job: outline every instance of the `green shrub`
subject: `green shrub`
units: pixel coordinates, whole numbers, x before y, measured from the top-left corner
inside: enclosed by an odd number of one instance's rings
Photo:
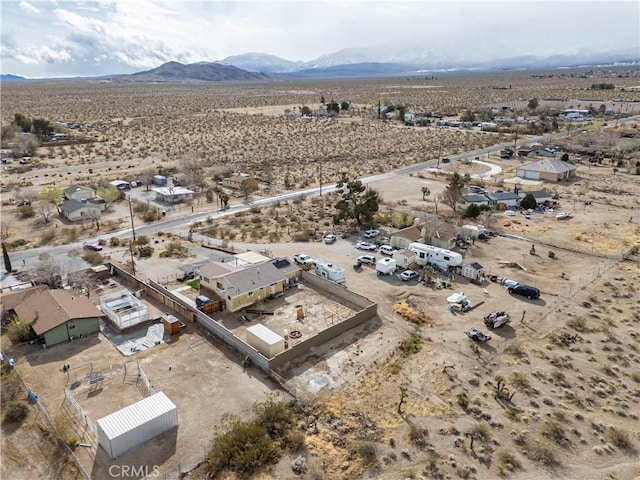
[[[138,257],[145,258],[153,256],[154,248],[148,245],[144,245],[137,248]]]
[[[269,398],[265,401],[254,404],[254,411],[257,416],[256,422],[263,427],[269,436],[274,439],[281,437],[291,428],[292,418],[287,402],[277,400],[273,398]]]
[[[28,415],[29,411],[27,405],[21,402],[11,402],[8,406],[5,413],[4,417],[5,421],[12,422],[18,422],[24,420]]]
[[[34,338],[34,335],[31,328],[29,324],[22,322],[18,317],[13,317],[10,322],[7,329],[7,333],[10,339],[14,343],[20,343],[28,341]]]
[[[255,422],[246,423],[238,420],[232,424],[229,430],[215,439],[213,448],[209,454],[209,461],[213,475],[228,469],[242,476],[249,476],[256,472],[262,467],[276,460],[278,456],[278,452],[273,442],[267,433],[264,427]]]
[[[136,238],[135,245],[147,245],[151,242],[149,242],[149,238],[147,236],[141,235],[143,236],[139,236]]]
[[[18,213],[21,218],[31,218],[35,216],[35,211],[32,205],[24,205],[20,207],[18,207]]]
[[[421,335],[417,332],[412,332],[410,337],[402,341],[399,347],[399,349],[403,356],[407,356],[418,352],[421,350],[423,341]]]
[[[478,205],[472,203],[466,207],[464,215],[466,217],[475,218],[480,215],[480,208]]]
[[[305,445],[305,435],[303,431],[299,430],[293,430],[287,434],[285,443],[287,448],[290,452],[295,453],[299,452],[304,449]]]
[[[144,213],[142,217],[143,221],[147,222],[151,222],[155,221],[159,219],[159,214],[156,210],[152,209],[147,209]]]

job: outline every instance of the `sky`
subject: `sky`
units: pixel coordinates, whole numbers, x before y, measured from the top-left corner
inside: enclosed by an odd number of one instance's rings
[[[31,78],[71,76],[93,76],[128,73],[154,68],[168,61],[187,63],[221,60],[229,56],[252,52],[266,53],[293,61],[308,61],[345,49],[366,49],[371,56],[380,51],[381,59],[412,56],[482,60],[524,55],[576,54],[595,51],[630,50],[640,58],[640,1],[528,1],[512,0],[492,1],[390,1],[339,0],[258,1],[112,0],[88,1],[44,0],[0,0],[0,73],[20,75]]]

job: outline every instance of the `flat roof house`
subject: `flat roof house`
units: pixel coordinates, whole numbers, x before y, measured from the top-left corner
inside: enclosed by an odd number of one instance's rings
[[[45,344],[49,346],[79,338],[79,337],[100,332],[100,320],[106,317],[87,297],[67,290],[58,289],[52,290],[41,288],[35,288],[21,292],[9,293],[2,297],[11,297],[5,301],[12,302],[11,295],[22,294],[20,303],[11,308],[21,321],[29,324],[36,335],[44,340]]]
[[[575,176],[577,168],[576,165],[554,158],[546,158],[541,160],[524,164],[518,167],[516,174],[519,177],[527,179],[551,181],[560,181],[564,179],[568,179]]]
[[[212,291],[225,301],[227,310],[234,312],[268,298],[273,295],[282,294],[286,285],[294,278],[298,277],[300,273],[299,267],[286,259],[272,259],[259,263],[212,262],[201,267],[199,272],[202,287]]]
[[[153,190],[156,194],[156,200],[167,203],[171,204],[180,203],[186,201],[192,200],[195,192],[187,188],[179,186],[175,186],[171,187],[165,187],[153,188]]]
[[[467,195],[462,195],[460,204],[464,207],[467,207],[472,204],[481,205],[489,205],[489,199],[485,195],[481,194],[465,194]]]

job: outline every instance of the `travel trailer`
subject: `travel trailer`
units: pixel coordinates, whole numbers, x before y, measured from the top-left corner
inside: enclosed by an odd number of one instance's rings
[[[445,249],[417,242],[409,244],[409,249],[417,254],[416,262],[422,265],[431,264],[443,269],[447,269],[450,267],[456,267],[461,265],[463,258],[461,254]]]
[[[345,270],[342,268],[334,264],[324,260],[316,260],[315,267],[315,271],[316,275],[339,284],[345,282]]]

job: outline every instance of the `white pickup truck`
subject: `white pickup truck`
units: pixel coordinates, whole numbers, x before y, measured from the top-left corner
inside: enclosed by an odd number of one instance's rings
[[[296,264],[303,265],[311,265],[315,264],[315,260],[311,257],[309,255],[302,253],[300,253],[293,256],[294,260]]]

